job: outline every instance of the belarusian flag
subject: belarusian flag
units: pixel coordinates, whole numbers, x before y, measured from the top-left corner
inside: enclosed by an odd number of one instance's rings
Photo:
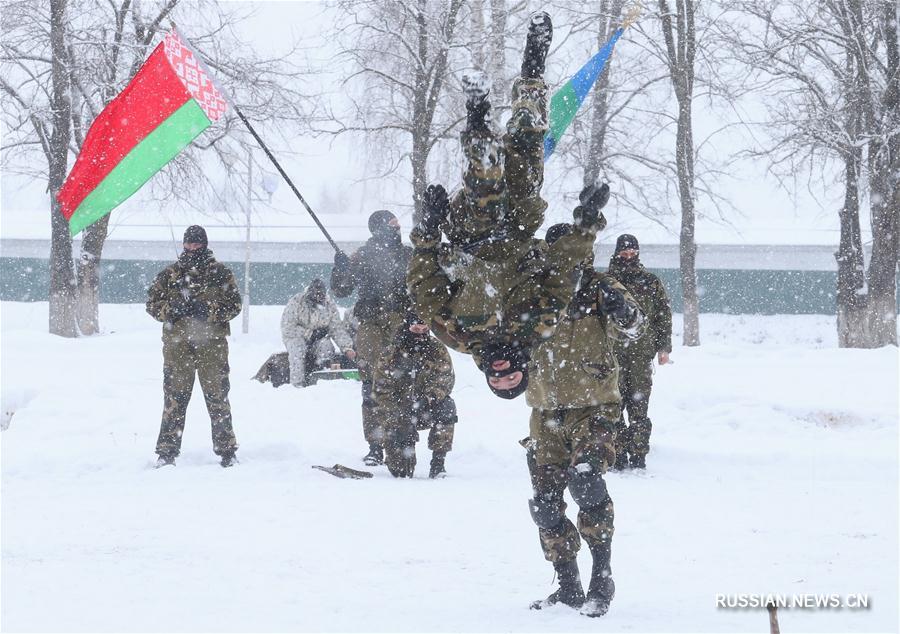
[[[204,64],[188,44],[173,30],[158,45],[123,91],[99,114],[90,127],[79,155],[58,196],[63,216],[68,220],[71,234],[76,234],[105,215],[129,197],[204,130],[223,115],[226,109],[226,99],[215,86]]]

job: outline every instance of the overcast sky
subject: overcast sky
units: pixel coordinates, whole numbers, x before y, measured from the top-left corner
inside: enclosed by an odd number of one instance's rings
[[[767,174],[763,162],[743,161],[721,182],[721,190],[738,210],[727,221],[698,219],[697,242],[711,244],[838,244],[837,211],[844,193],[839,181],[824,189],[820,184],[806,192],[804,175],[800,175],[800,193],[795,199],[779,188],[774,177]],[[405,229],[410,229],[410,186],[403,182],[379,182],[365,179],[372,176],[358,139],[345,138],[331,144],[311,139],[292,139],[291,149],[300,153],[299,158],[285,160],[285,166],[312,207],[340,241],[365,238],[365,219],[371,210],[387,207],[399,210]],[[162,214],[143,205],[139,193],[111,213],[111,239],[168,239],[196,220],[210,228],[211,239],[243,239],[245,233],[238,227],[216,229],[216,225],[241,225],[245,222],[239,205],[229,212],[216,211],[200,219],[178,210]],[[253,2],[258,15],[244,27],[243,36],[263,52],[277,51],[280,44],[296,36],[309,37],[321,31],[323,22],[329,18],[322,2]],[[49,236],[49,204],[45,181],[32,183],[20,177],[3,172],[0,234],[4,238],[45,238]],[[254,240],[299,240],[316,238],[313,222],[283,183],[269,204],[254,203]],[[624,232],[636,233],[645,243],[677,243],[680,219],[674,215],[661,226],[636,214],[617,210],[614,197],[605,212],[609,221],[604,240]],[[544,193],[551,203],[546,226],[569,218],[577,186],[571,178],[563,180],[552,159],[547,163],[547,181],[562,190],[571,180],[574,191],[554,191],[546,186]],[[701,99],[695,105],[695,138],[700,139],[709,131],[721,127],[721,117],[705,111]],[[742,131],[716,137],[716,153],[725,154],[745,143]],[[868,219],[862,219],[864,239],[869,240]],[[190,25],[179,22],[179,29],[190,37]],[[749,101],[743,105],[746,113],[760,106]],[[279,155],[277,138],[270,143]],[[460,153],[447,159],[462,162]],[[266,160],[261,151],[255,160]],[[323,60],[329,51],[322,49]],[[548,68],[548,80],[554,72]]]

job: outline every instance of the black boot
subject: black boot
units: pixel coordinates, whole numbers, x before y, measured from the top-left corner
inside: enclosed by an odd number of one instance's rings
[[[221,456],[220,465],[224,468],[229,468],[239,463],[239,462],[234,453],[226,453]]]
[[[581,609],[582,614],[592,617],[598,617],[606,614],[615,593],[615,584],[612,578],[610,562],[611,558],[611,546],[608,542],[591,548],[593,561],[591,579],[585,602]]]
[[[467,121],[465,131],[475,137],[488,137],[492,136],[490,128],[490,117],[491,105],[487,97],[489,93],[489,87],[486,76],[482,73],[474,73],[462,77],[463,88],[466,98]]]
[[[544,73],[546,57],[552,40],[553,31],[551,18],[546,12],[540,11],[531,16],[522,65],[521,77],[532,79],[542,77]]]
[[[646,454],[631,454],[629,460],[631,469],[646,469]]]
[[[445,462],[446,453],[435,451],[432,456],[430,467],[429,478],[435,479],[446,475]]]
[[[369,445],[369,451],[363,458],[364,464],[368,466],[378,466],[384,464],[383,448],[379,445],[373,443]]]
[[[629,466],[627,453],[625,451],[621,451],[616,454],[616,458],[613,467],[613,471],[622,471],[627,470]]]
[[[530,607],[539,610],[560,603],[575,608],[579,608],[585,603],[585,595],[583,591],[576,558],[564,563],[554,563],[554,568],[557,574],[560,588],[545,599],[533,602]]]

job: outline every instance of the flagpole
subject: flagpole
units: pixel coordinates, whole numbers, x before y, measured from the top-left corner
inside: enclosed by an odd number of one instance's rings
[[[340,249],[287,174],[247,118],[236,105],[232,104],[236,113],[259,144],[267,156],[290,187],[336,252],[340,252]]]
[[[216,84],[216,87],[236,113],[262,148],[266,155],[290,187],[336,252],[342,251],[338,246],[289,177],[250,122],[226,92]],[[180,34],[174,21],[169,20],[172,30],[176,32],[182,42],[195,51],[195,56],[202,66],[206,66],[205,60],[206,56],[200,54],[199,50],[195,49],[192,43]],[[208,77],[215,83],[214,77],[211,72],[207,72]]]

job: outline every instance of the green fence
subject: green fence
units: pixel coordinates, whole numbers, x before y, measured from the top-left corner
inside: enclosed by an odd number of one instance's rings
[[[836,273],[829,271],[808,271],[707,269],[698,271],[701,312],[740,314],[835,314]],[[251,263],[251,299],[253,304],[284,305],[291,296],[304,288],[315,276],[328,280],[331,264],[283,263]],[[143,303],[146,298],[146,291],[157,273],[172,262],[166,261],[106,260],[101,267],[101,303]],[[14,301],[45,301],[48,295],[48,260],[34,258],[0,257],[0,299]],[[681,312],[681,288],[678,270],[673,269],[655,270],[665,284],[676,312]],[[243,290],[243,263],[229,262],[228,266],[233,270]],[[344,305],[353,300],[342,300]]]

